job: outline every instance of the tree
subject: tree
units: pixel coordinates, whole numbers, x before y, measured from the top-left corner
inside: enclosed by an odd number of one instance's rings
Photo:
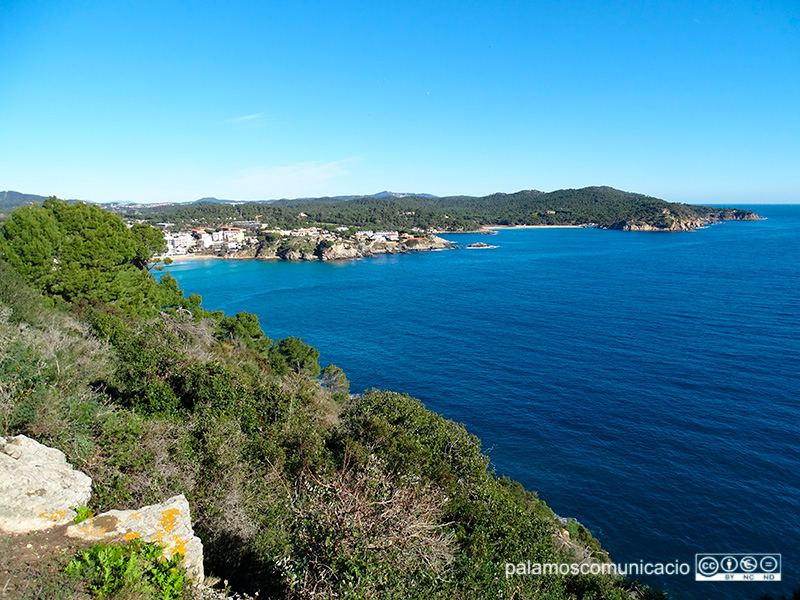
[[[132,234],[138,241],[134,262],[139,269],[148,269],[152,257],[163,254],[167,251],[167,245],[164,239],[162,232],[147,224],[140,223],[132,226],[130,230]]]
[[[322,370],[322,385],[328,387],[331,391],[336,399],[345,399],[349,393],[350,385],[348,380],[343,370],[336,365],[330,364]]]
[[[290,336],[277,342],[272,349],[272,353],[283,359],[286,363],[288,367],[298,373],[302,373],[312,377],[317,377],[320,373],[320,366],[318,362],[319,355],[319,351],[309,345],[303,343],[301,339],[293,336]]]
[[[219,324],[218,333],[218,337],[230,340],[235,339],[239,339],[249,348],[261,352],[267,352],[272,346],[272,342],[264,333],[260,326],[258,317],[254,314],[243,311],[233,316],[223,316]]]
[[[27,281],[46,294],[74,302],[100,302],[112,304],[130,314],[153,314],[165,305],[188,304],[174,281],[166,278],[163,288],[148,271],[148,265],[154,253],[161,253],[165,248],[162,232],[147,225],[135,226],[129,230],[119,217],[97,206],[80,202],[69,203],[50,196],[40,206],[22,207],[14,211],[0,229],[0,253]]]

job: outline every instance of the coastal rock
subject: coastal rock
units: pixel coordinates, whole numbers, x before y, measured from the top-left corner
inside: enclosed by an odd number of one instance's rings
[[[738,209],[733,209],[729,220],[761,220],[760,216],[754,212],[748,210]]]
[[[320,252],[320,260],[324,261],[358,258],[363,255],[357,246],[353,246],[349,244],[341,243],[336,243],[328,247],[319,246]]]
[[[318,260],[317,255],[312,252],[291,248],[279,250],[278,255],[281,259],[292,262],[309,261],[313,261]]]
[[[258,247],[255,256],[255,258],[263,260],[274,260],[279,258],[277,251],[277,246],[262,243]]]
[[[621,221],[604,228],[613,230],[634,231],[648,231],[665,232],[688,231],[693,231],[698,228],[705,226],[709,222],[699,219],[679,219],[673,218],[662,226],[658,226],[641,221]]]
[[[189,504],[183,494],[171,498],[159,504],[147,506],[137,510],[112,510],[79,523],[70,525],[66,531],[66,535],[71,538],[104,543],[129,541],[138,538],[145,542],[154,542],[164,546],[163,556],[168,559],[178,552],[184,557],[183,564],[189,576],[197,582],[202,582],[204,575],[202,542],[194,534],[190,518]]]
[[[226,258],[235,259],[244,259],[255,258],[258,253],[258,249],[254,247],[248,247],[241,250],[235,251],[229,251],[226,256]]]
[[[9,533],[24,533],[43,530],[71,521],[75,516],[74,507],[86,505],[91,495],[91,479],[83,473],[72,468],[61,451],[43,445],[23,435],[18,435],[8,441],[0,436],[0,530]]]
[[[426,238],[409,240],[401,245],[403,250],[418,251],[443,249],[452,248],[452,243],[445,239],[435,235]]]

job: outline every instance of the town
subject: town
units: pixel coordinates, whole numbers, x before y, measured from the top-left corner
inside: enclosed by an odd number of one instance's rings
[[[174,258],[192,256],[234,258],[247,258],[303,260],[350,258],[386,253],[449,248],[454,246],[436,235],[438,231],[434,229],[426,230],[416,227],[409,230],[361,230],[351,227],[340,226],[330,229],[311,227],[292,229],[273,228],[257,221],[241,221],[229,225],[213,227],[200,227],[189,230],[176,230],[175,223],[159,222],[154,225],[163,231],[167,249],[164,257]]]

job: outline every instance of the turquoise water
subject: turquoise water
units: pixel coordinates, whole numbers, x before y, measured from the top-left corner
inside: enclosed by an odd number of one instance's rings
[[[698,583],[690,576],[642,578],[670,590],[676,598],[742,599],[788,592],[800,578],[800,375],[800,206],[753,206],[767,221],[726,223],[693,233],[659,234],[576,229],[505,230],[493,237],[471,234],[446,236],[461,245],[480,240],[500,246],[496,249],[429,252],[334,263],[298,263],[242,261],[183,261],[169,267],[184,289],[202,294],[205,308],[255,312],[271,339],[297,335],[320,350],[322,365],[333,362],[345,370],[355,391],[373,387],[404,391],[423,400],[429,408],[463,423],[482,439],[497,473],[511,476],[537,492],[559,515],[576,517],[598,537],[616,562],[693,562],[696,552],[782,552],[783,583]]]

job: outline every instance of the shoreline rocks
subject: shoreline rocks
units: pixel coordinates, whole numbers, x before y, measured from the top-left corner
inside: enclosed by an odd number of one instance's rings
[[[395,241],[366,242],[344,241],[331,242],[327,240],[319,241],[315,246],[309,245],[303,248],[283,248],[273,245],[261,244],[256,248],[243,250],[222,255],[214,254],[192,254],[191,258],[204,258],[230,260],[281,260],[293,262],[329,261],[354,259],[372,257],[382,254],[394,254],[433,250],[450,249],[456,247],[449,241],[438,236],[433,236],[429,238],[409,240],[405,242]],[[171,257],[176,261],[182,257]]]

